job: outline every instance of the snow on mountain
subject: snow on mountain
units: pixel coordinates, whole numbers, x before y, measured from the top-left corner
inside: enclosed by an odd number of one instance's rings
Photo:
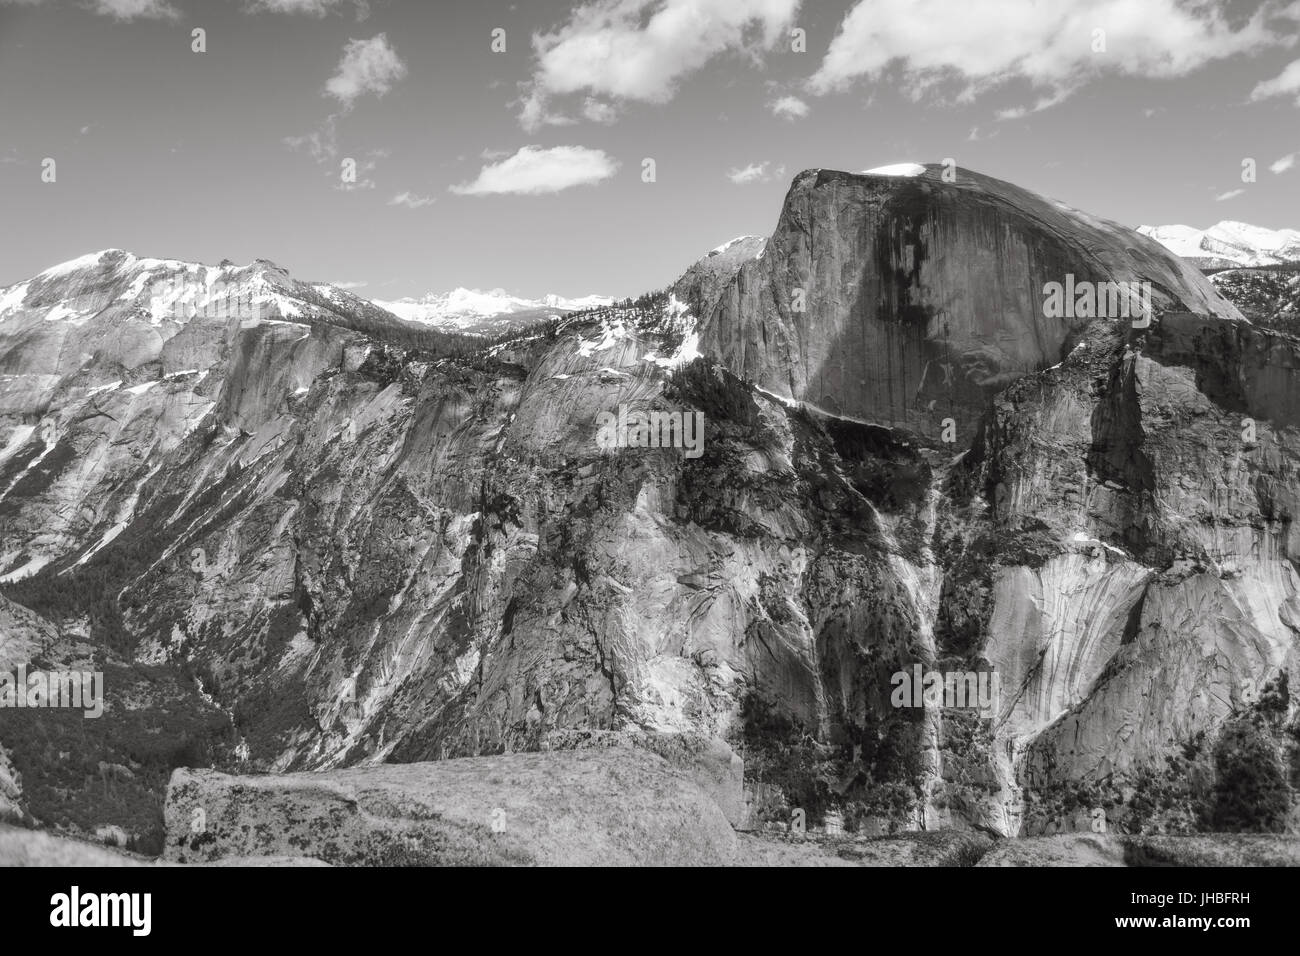
[[[559,313],[609,305],[614,299],[594,294],[572,299],[550,293],[536,300],[513,295],[500,288],[485,291],[460,287],[445,293],[429,294],[419,298],[405,298],[391,301],[373,300],[374,304],[405,320],[422,323],[449,330],[466,330],[480,325],[488,320],[506,319],[549,310]]]
[[[547,294],[539,301],[543,306],[567,311],[571,311],[608,306],[615,300],[611,297],[596,295],[591,295],[575,298],[567,298],[552,294]]]
[[[103,256],[120,251],[113,249],[107,249],[99,252],[87,254],[50,267],[39,274],[36,278],[48,279],[66,275],[95,266]]]
[[[170,259],[139,257],[120,249],[106,249],[55,265],[22,282],[0,288],[0,322],[22,322],[34,318],[49,322],[69,322],[80,325],[103,316],[105,322],[125,313],[146,318],[153,326],[200,317],[249,321],[296,321],[316,316],[347,322],[358,317],[393,322],[368,302],[330,285],[309,285],[293,279],[281,266],[263,259],[242,267],[226,260],[216,266]]]
[[[1293,229],[1273,230],[1235,221],[1224,221],[1203,230],[1184,225],[1140,226],[1137,231],[1152,238],[1180,257],[1199,260],[1220,260],[1201,264],[1218,265],[1265,266],[1300,261],[1300,231]]]
[[[363,299],[333,284],[300,282],[275,263],[263,259],[242,267],[227,260],[215,266],[170,259],[142,258],[120,249],[106,249],[57,264],[22,282],[0,287],[0,322],[30,320],[84,324],[100,316],[132,313],[157,326],[165,322],[185,322],[195,317],[302,322],[319,318],[351,325],[355,322],[394,323],[397,318],[426,325],[438,330],[489,334],[521,322],[608,305],[614,300],[597,294],[573,298],[550,294],[536,300],[510,294],[502,289],[483,290],[459,288],[447,293],[388,302]]]
[[[926,168],[922,165],[914,163],[899,163],[878,167],[863,171],[861,174],[900,177],[914,177],[922,175],[926,172]]]
[[[711,250],[709,256],[724,253],[736,245],[747,240],[765,240],[765,237],[753,236],[746,235],[734,238]]]

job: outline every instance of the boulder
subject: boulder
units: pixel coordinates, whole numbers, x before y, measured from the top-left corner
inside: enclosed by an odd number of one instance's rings
[[[569,730],[553,732],[546,737],[545,745],[548,750],[582,750],[617,746],[640,748],[657,754],[673,765],[685,771],[698,786],[715,801],[733,827],[742,828],[745,819],[744,762],[723,739],[700,734],[639,732],[635,731]]]
[[[735,861],[738,842],[721,810],[685,773],[643,749],[616,748],[505,755],[411,764],[392,764],[310,773],[238,777],[208,770],[177,769],[170,780],[166,803],[166,859],[180,862],[214,861],[229,856],[313,856],[335,865],[715,865]]]

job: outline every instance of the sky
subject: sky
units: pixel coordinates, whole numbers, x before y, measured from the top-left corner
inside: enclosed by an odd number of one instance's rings
[[[1228,218],[1276,229],[1300,227],[1300,0],[649,0],[409,2],[378,0],[0,0],[0,286],[23,280],[53,264],[104,248],[196,262],[274,260],[302,280],[335,282],[369,298],[390,299],[464,287],[506,290],[524,296],[632,295],[666,286],[706,251],[739,234],[770,235],[791,178],[807,167],[859,170],[900,162],[955,162],[1128,225],[1181,223],[1203,228]]]

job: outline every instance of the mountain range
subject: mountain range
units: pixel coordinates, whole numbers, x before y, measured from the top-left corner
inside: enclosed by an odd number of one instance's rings
[[[931,165],[862,173],[810,168],[794,177],[769,237],[739,237],[689,265],[673,284],[633,300],[578,311],[480,336],[420,325],[330,285],[300,282],[274,264],[202,266],[105,250],[0,291],[0,669],[96,667],[110,689],[101,720],[54,710],[0,709],[0,809],[35,826],[84,834],[116,826],[140,849],[178,859],[286,852],[340,862],[387,859],[389,830],[364,845],[331,839],[337,808],[319,813],[321,832],[284,841],[265,822],[302,810],[301,778],[244,777],[314,770],[382,791],[385,811],[431,827],[412,802],[446,796],[409,764],[439,763],[477,796],[504,774],[555,801],[540,755],[549,753],[591,803],[612,786],[571,751],[627,745],[666,755],[716,797],[709,847],[787,827],[796,810],[811,831],[871,836],[920,830],[1017,838],[1097,829],[1135,836],[1299,829],[1300,722],[1288,688],[1300,669],[1300,431],[1300,338],[1247,320],[1231,294],[1158,240],[975,171]],[[1067,281],[1073,290],[1148,284],[1152,314],[1142,317],[1045,308],[1045,288]],[[674,421],[702,423],[701,454],[639,438],[628,420]],[[703,813],[694,796],[662,808],[637,803],[656,841]],[[929,676],[997,689],[983,707],[920,691]],[[602,764],[613,779],[654,782],[657,769],[631,755]],[[229,810],[202,841],[187,830],[194,806]],[[431,838],[401,859],[435,863],[446,846]]]
[[[1223,221],[1204,230],[1182,225],[1154,226],[1139,226],[1138,232],[1155,239],[1178,256],[1192,260],[1202,269],[1219,269],[1240,266],[1271,266],[1300,262],[1300,230],[1292,229],[1273,230],[1234,221]]]
[[[594,295],[571,299],[549,293],[540,299],[528,299],[512,295],[499,288],[487,291],[460,287],[448,292],[389,301],[373,300],[376,305],[405,320],[427,324],[448,331],[459,331],[479,334],[499,332],[513,324],[524,323],[565,313],[610,305],[614,301],[610,297]]]

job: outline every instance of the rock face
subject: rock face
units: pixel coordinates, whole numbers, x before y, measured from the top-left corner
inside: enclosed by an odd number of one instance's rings
[[[738,840],[719,809],[683,773],[642,749],[605,748],[592,751],[505,755],[485,758],[257,777],[234,777],[211,771],[178,771],[172,778],[167,797],[167,857],[180,862],[208,861],[224,857],[311,853],[335,865],[715,865],[736,862]]]
[[[746,236],[736,238],[715,249],[688,268],[673,286],[673,295],[688,307],[692,315],[705,316],[711,314],[720,297],[744,264],[761,258],[766,248],[767,239],[763,237]]]
[[[147,836],[133,816],[175,768],[201,764],[240,774],[366,767],[409,789],[402,766],[466,757],[649,760],[645,742],[687,774],[737,826],[852,830],[873,835],[952,826],[1012,835],[1088,829],[1100,809],[1115,830],[1294,829],[1297,653],[1298,340],[1251,325],[1200,276],[1153,241],[979,174],[933,167],[915,178],[812,171],[795,178],[771,240],[735,242],[693,267],[670,291],[489,342],[414,332],[370,306],[262,263],[240,279],[271,311],[244,322],[143,305],[145,260],[109,253],[0,292],[0,572],[18,637],[1,646],[11,663],[98,660],[112,671],[94,761],[131,766],[131,800],[93,801],[96,772],[78,763],[85,728],[57,715],[0,711],[0,735],[38,820],[66,813],[60,794],[80,794],[79,817]],[[1155,315],[1144,329],[1111,317],[1048,318],[1043,287],[1070,277],[1079,282],[1150,282]],[[702,423],[702,445],[637,446],[637,428],[602,443],[602,423],[645,412]],[[461,802],[457,824],[435,835],[450,852],[560,854],[541,828],[535,846],[477,842],[482,813]],[[935,672],[993,689],[983,709],[900,692],[898,677]],[[1268,806],[1243,806],[1230,767],[1259,764]],[[370,859],[362,823],[352,823],[339,859]],[[455,791],[486,799],[498,791],[465,768]],[[190,782],[236,801],[237,783],[197,772]],[[333,791],[318,798],[347,818],[356,808]]]
[[[923,175],[903,178],[812,169],[796,176],[764,256],[744,263],[702,325],[702,348],[763,388],[839,414],[938,438],[943,418],[954,418],[963,435],[972,435],[990,397],[1021,376],[1043,370],[1064,358],[1063,346],[1090,320],[1044,317],[1044,286],[1050,282],[1151,282],[1155,307],[1238,317],[1236,309],[1219,297],[1201,276],[1154,241],[978,173],[957,169],[955,183],[943,182],[943,167],[929,166]]]

